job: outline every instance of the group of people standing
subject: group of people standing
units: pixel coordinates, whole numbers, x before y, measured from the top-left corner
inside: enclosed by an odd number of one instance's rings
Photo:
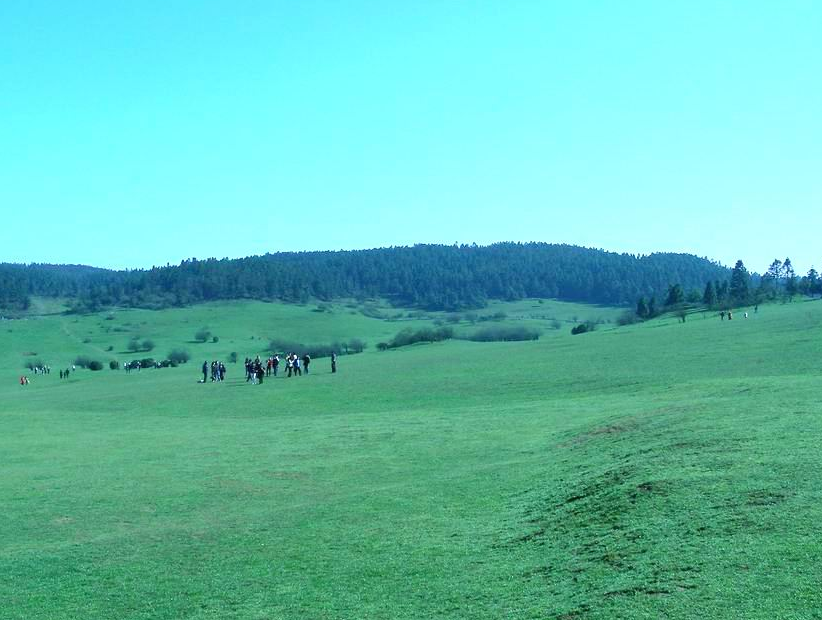
[[[45,365],[31,368],[35,375],[46,375],[50,374],[50,367]],[[76,366],[72,366],[64,370],[60,369],[59,373],[60,379],[68,379],[71,370],[76,370]],[[29,376],[21,375],[19,379],[20,385],[29,385],[30,381],[28,377]]]
[[[311,362],[311,357],[307,353],[300,357],[294,352],[285,355],[281,361],[280,356],[276,354],[267,358],[264,363],[258,355],[254,360],[247,358],[245,362],[247,382],[256,383],[262,383],[263,377],[278,376],[279,369],[283,360],[285,364],[285,369],[284,373],[287,377],[296,376],[302,376],[303,372],[308,375]]]
[[[252,359],[247,357],[244,362],[246,382],[260,385],[265,377],[278,376],[281,364],[285,363],[284,373],[285,377],[300,376],[304,373],[308,375],[312,361],[310,355],[306,354],[299,356],[294,351],[281,357],[277,353],[263,360],[258,356]],[[202,383],[207,383],[210,374],[211,382],[221,382],[225,380],[226,372],[226,365],[220,361],[204,361],[202,367]],[[337,373],[337,354],[332,352],[331,361],[331,373]]]
[[[226,372],[226,365],[221,361],[213,360],[209,366],[208,360],[203,362],[202,369],[203,376],[202,383],[206,383],[208,379],[210,369],[211,382],[221,382],[225,380]]]

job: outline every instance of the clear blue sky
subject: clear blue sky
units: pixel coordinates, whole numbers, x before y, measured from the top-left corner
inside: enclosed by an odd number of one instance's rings
[[[429,242],[489,243],[506,240],[562,242],[628,252],[685,251],[731,263],[741,257],[752,270],[763,271],[773,258],[790,256],[799,271],[822,263],[822,1],[688,1],[566,2],[501,0],[497,2],[418,1],[102,1],[2,0],[0,12],[0,261],[81,263],[120,268],[179,262],[183,257],[234,257],[284,250],[361,248]]]

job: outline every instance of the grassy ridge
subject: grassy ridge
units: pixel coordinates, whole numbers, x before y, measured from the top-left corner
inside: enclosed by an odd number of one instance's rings
[[[817,617],[822,483],[818,481],[822,427],[818,403],[820,306],[813,302],[766,307],[746,321],[691,317],[686,324],[665,320],[573,337],[566,332],[536,342],[500,343],[450,342],[343,358],[337,376],[319,362],[310,376],[247,386],[231,366],[226,385],[196,385],[196,367],[131,374],[78,372],[70,382],[38,377],[26,390],[13,384],[19,353],[36,338],[38,347],[68,352],[81,345],[102,348],[105,319],[56,317],[0,324],[3,361],[0,503],[6,517],[0,521],[0,618],[412,618]],[[296,331],[330,337],[376,337],[397,332],[397,324],[349,314],[308,313],[304,309],[291,320]],[[150,313],[153,339],[170,346],[209,315],[187,316],[187,324],[164,313]],[[223,352],[251,337],[241,325],[233,335],[215,327]],[[238,304],[233,324],[260,313]]]

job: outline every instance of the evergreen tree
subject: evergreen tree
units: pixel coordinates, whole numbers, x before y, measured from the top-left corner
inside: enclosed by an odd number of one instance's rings
[[[673,285],[669,286],[666,299],[665,306],[669,307],[678,305],[684,302],[685,296],[681,286],[678,283]]]
[[[717,295],[715,287],[713,281],[708,281],[705,287],[702,300],[704,305],[708,307],[714,307],[717,303]]]
[[[819,288],[820,282],[819,276],[817,271],[812,267],[808,272],[806,279],[807,284],[806,289],[806,294],[811,295],[816,294]]]
[[[653,318],[657,313],[657,304],[656,299],[653,295],[648,302],[648,315],[647,313],[648,318]]]
[[[765,274],[762,276],[759,287],[761,296],[767,299],[774,299],[778,295],[779,287],[779,283],[782,276],[782,262],[776,258],[771,264]]]
[[[640,298],[637,303],[636,313],[639,317],[644,318],[648,318],[649,314],[648,309],[648,304],[644,298]]]
[[[717,300],[719,304],[723,305],[728,303],[729,293],[729,285],[727,279],[717,283],[716,287],[717,293]]]
[[[749,300],[749,293],[750,275],[744,265],[742,260],[738,260],[733,268],[729,288],[729,293],[731,302],[737,305],[745,305]]]
[[[783,269],[785,280],[785,288],[789,301],[792,301],[793,297],[797,291],[797,278],[791,262],[787,257],[783,263]]]

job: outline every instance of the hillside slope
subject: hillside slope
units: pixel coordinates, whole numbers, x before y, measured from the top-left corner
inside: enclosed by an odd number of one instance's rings
[[[0,386],[3,468],[0,491],[5,517],[0,523],[0,617],[273,618],[812,618],[820,616],[822,482],[815,473],[822,464],[819,348],[822,306],[816,301],[763,307],[748,319],[694,315],[684,325],[672,319],[524,343],[451,342],[345,357],[336,376],[320,361],[308,377],[268,380],[261,386],[248,386],[232,367],[226,384],[196,384],[196,369],[184,367],[136,374],[79,372],[66,382],[54,377],[37,378],[25,389],[6,381]]]

